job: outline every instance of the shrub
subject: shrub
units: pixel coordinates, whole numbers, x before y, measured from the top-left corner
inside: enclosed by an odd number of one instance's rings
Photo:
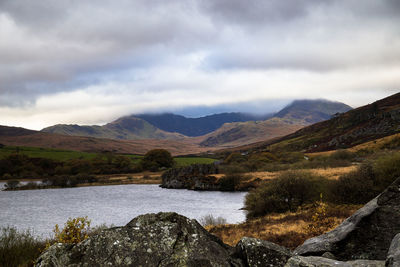
[[[227,220],[221,216],[215,217],[213,215],[209,214],[201,218],[199,221],[202,226],[219,225],[228,223],[227,222]]]
[[[56,224],[53,231],[55,235],[56,242],[63,243],[78,243],[82,241],[87,238],[88,238],[90,230],[90,225],[91,221],[86,217],[78,217],[76,218],[69,218],[65,224],[63,229],[61,231],[60,229],[58,225],[59,224]]]
[[[396,136],[392,138],[381,145],[381,148],[386,149],[396,149],[400,148],[400,136]]]
[[[240,174],[228,174],[218,180],[218,182],[221,191],[234,191],[239,190],[239,187],[241,183],[241,181],[245,179],[245,176],[244,176]]]
[[[355,159],[354,158],[356,157],[356,154],[347,150],[343,149],[340,149],[334,152],[330,155],[330,158],[334,160],[346,160],[350,161]]]
[[[367,202],[377,195],[380,191],[376,189],[375,183],[375,179],[376,180],[374,171],[371,164],[364,163],[356,170],[347,174],[342,175],[337,181],[333,183],[330,196],[331,201],[338,203],[359,204],[363,204]]]
[[[262,216],[271,213],[276,212],[295,211],[297,208],[305,203],[310,203],[318,199],[319,193],[326,191],[326,180],[303,171],[288,171],[283,173],[277,178],[267,182],[265,184],[250,192],[246,196],[244,209],[247,211],[247,217],[249,218]]]
[[[11,227],[2,227],[0,230],[0,266],[8,267],[15,266],[32,266],[34,262],[33,261],[39,256],[41,252],[45,247],[45,242],[37,239],[33,235],[30,230],[23,231],[19,231],[15,228]]]
[[[246,161],[246,157],[241,154],[242,153],[236,152],[232,152],[224,161],[225,164],[235,164],[239,163],[244,162]]]
[[[299,152],[287,152],[289,153],[285,153],[281,154],[279,158],[282,163],[293,163],[298,162],[304,160],[304,156],[303,153]]]
[[[328,205],[322,201],[322,193],[320,196],[320,201],[316,202],[315,205],[315,212],[311,218],[311,222],[306,229],[307,233],[312,236],[316,236],[324,233],[332,229],[335,225],[335,221],[334,217],[332,217],[328,216]]]
[[[230,174],[244,173],[248,171],[244,166],[240,165],[222,165],[220,168],[221,173]]]
[[[174,161],[171,155],[167,150],[163,149],[154,149],[152,150],[151,150],[146,153],[141,161],[143,168],[148,170],[155,171],[163,167],[168,168],[172,167],[174,165]]]
[[[375,183],[376,187],[379,192],[382,191],[396,179],[400,177],[400,153],[394,153],[396,154],[391,154],[381,158],[376,161],[374,165],[374,170],[376,177]]]

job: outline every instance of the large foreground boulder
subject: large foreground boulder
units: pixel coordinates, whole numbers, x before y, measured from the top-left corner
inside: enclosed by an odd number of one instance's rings
[[[283,267],[288,260],[292,256],[292,252],[286,248],[270,242],[254,238],[243,237],[236,246],[237,252],[244,261],[245,265],[251,267]]]
[[[320,267],[318,266],[327,267],[385,267],[385,261],[363,260],[348,261],[346,262],[334,260],[322,257],[310,256],[308,257],[296,256],[289,259],[285,267]]]
[[[196,221],[174,213],[159,213],[157,214],[148,214],[137,217],[123,227],[110,228],[75,245],[55,244],[39,257],[36,266],[194,266],[243,266],[242,261],[234,256],[234,249],[221,241],[216,237],[210,234]]]
[[[393,239],[390,246],[387,257],[386,262],[386,266],[389,267],[400,267],[400,233],[399,232]]]
[[[320,256],[326,252],[330,252],[339,260],[346,261],[354,259],[385,260],[392,240],[395,235],[400,232],[400,177],[382,193],[372,200],[333,230],[317,237],[309,239],[302,245],[295,249],[295,254],[305,256]]]

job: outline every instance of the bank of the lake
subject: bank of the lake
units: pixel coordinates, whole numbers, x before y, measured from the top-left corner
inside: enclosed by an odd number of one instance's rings
[[[245,193],[241,192],[206,192],[183,190],[163,189],[156,185],[120,185],[116,186],[103,186],[37,190],[11,191],[0,191],[0,221],[2,226],[14,226],[20,229],[32,228],[37,235],[50,235],[55,224],[63,224],[69,217],[88,216],[94,225],[104,224],[124,225],[137,215],[165,211],[173,211],[184,215],[190,218],[200,219],[206,215],[211,214],[216,217],[221,216],[227,219],[228,223],[237,223],[245,220],[245,215],[242,210]]]

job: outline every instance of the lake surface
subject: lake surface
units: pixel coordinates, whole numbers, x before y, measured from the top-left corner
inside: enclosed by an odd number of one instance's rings
[[[227,192],[178,190],[161,188],[157,185],[119,185],[117,186],[102,186],[56,189],[13,191],[0,191],[0,226],[14,226],[20,229],[32,229],[36,235],[47,237],[51,234],[55,224],[63,225],[69,217],[88,216],[92,221],[92,225],[103,224],[121,226],[126,224],[135,217],[141,214],[165,211],[173,211],[191,218],[199,219],[206,215],[211,214],[215,217],[222,216],[230,223],[237,223],[245,220],[245,214],[242,210],[245,192]]]

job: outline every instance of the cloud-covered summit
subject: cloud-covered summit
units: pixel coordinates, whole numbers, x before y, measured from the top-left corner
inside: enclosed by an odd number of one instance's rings
[[[325,98],[342,101],[355,107],[399,91],[400,78],[400,3],[395,0],[374,1],[339,0],[325,1],[313,0],[267,1],[215,0],[163,1],[159,0],[111,1],[68,0],[56,1],[1,0],[0,8],[0,124],[24,126],[36,129],[56,123],[103,123],[125,114],[152,111],[166,111],[186,107],[206,105],[210,106],[243,103],[262,100],[272,101],[299,98]]]

